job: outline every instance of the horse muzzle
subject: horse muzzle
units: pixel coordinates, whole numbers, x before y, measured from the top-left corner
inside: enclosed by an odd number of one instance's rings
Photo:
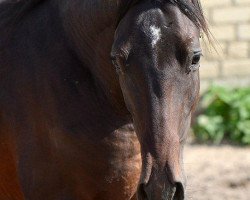
[[[138,200],[184,200],[185,198],[185,184],[186,180],[184,174],[182,173],[175,173],[180,170],[173,170],[175,169],[168,166],[167,166],[163,168],[161,168],[157,167],[157,169],[153,167],[150,171],[150,175],[147,179],[143,179],[145,178],[141,177],[141,184],[139,184],[137,192],[137,196]]]
[[[173,185],[160,185],[156,183],[154,186],[146,184],[140,184],[138,188],[137,195],[138,200],[184,200],[185,198],[185,193],[183,184],[181,182],[177,182]]]

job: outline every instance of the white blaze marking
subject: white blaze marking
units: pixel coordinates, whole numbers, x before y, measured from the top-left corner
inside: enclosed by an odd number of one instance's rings
[[[150,31],[152,42],[151,41],[152,47],[156,47],[155,46],[160,39],[161,37],[161,32],[160,28],[158,28],[155,26],[150,26]]]

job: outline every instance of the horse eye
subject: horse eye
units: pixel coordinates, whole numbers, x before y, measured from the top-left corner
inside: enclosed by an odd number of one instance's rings
[[[117,56],[111,56],[111,60],[113,65],[116,67],[118,64],[116,57]]]
[[[111,60],[115,68],[117,73],[119,74],[123,74],[126,70],[126,67],[128,67],[128,64],[126,59],[124,55],[122,54],[115,54],[117,55],[112,56],[114,55],[111,56]]]
[[[191,60],[191,65],[189,65],[188,69],[187,67],[187,72],[188,74],[193,71],[193,72],[197,70],[198,70],[199,66],[199,63],[201,59],[202,53],[201,51],[197,51],[199,52],[195,52],[194,51],[193,56]]]
[[[200,62],[201,56],[201,54],[196,54],[195,56],[194,54],[192,61],[192,65],[196,65]]]
[[[128,51],[124,50],[120,50],[120,51],[115,53],[111,53],[111,60],[112,62],[115,67],[117,73],[120,74],[124,74],[127,70],[127,69],[129,66],[128,59],[129,55]]]
[[[111,56],[111,59],[112,63],[115,68],[117,73],[119,73],[121,70],[119,62],[119,58],[116,56]]]

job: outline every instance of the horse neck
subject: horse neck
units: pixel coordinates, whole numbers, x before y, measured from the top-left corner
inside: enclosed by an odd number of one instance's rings
[[[125,105],[120,87],[118,78],[114,68],[110,60],[110,53],[117,24],[119,17],[119,11],[123,4],[129,2],[124,0],[117,1],[117,0],[110,1],[104,0],[76,0],[67,5],[67,0],[63,2],[56,0],[60,13],[65,33],[70,46],[76,53],[83,66],[89,69],[98,86],[106,96],[117,111],[119,112],[128,114],[128,112]]]

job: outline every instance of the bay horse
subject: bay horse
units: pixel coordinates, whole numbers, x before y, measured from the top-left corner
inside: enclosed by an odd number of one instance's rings
[[[185,180],[182,153],[185,140],[190,123],[191,114],[199,95],[199,65],[201,50],[199,39],[201,32],[207,33],[207,26],[198,0],[0,0],[0,151],[0,200],[136,200],[183,200],[185,196]]]

